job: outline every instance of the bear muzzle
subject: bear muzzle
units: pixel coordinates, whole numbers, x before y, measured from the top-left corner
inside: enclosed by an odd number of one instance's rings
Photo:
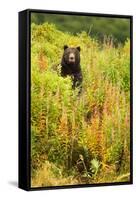
[[[75,57],[74,53],[70,53],[69,58],[68,60],[70,64],[76,63],[75,62]]]

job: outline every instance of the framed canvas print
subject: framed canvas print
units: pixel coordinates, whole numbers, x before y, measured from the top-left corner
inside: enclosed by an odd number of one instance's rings
[[[46,189],[97,186],[132,184],[133,180],[132,161],[132,73],[132,30],[133,20],[132,16],[124,15],[96,14],[74,12],[35,10],[30,9],[19,12],[19,187],[26,190]]]

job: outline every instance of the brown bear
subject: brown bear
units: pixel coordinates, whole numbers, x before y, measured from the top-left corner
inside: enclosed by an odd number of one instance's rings
[[[83,80],[81,68],[80,63],[80,48],[79,46],[75,48],[69,47],[66,45],[64,45],[64,51],[61,62],[61,75],[64,77],[68,75],[72,77],[73,83],[72,88],[75,89],[76,87],[80,87],[80,91],[81,93],[81,88],[82,80]]]

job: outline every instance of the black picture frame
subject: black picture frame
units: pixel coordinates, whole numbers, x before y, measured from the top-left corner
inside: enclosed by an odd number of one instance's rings
[[[44,10],[29,9],[19,12],[19,47],[18,45],[19,51],[19,156],[18,160],[19,162],[18,187],[28,191],[31,190],[59,189],[64,188],[75,188],[99,186],[105,186],[124,185],[133,183],[133,16],[127,15],[108,14],[90,13],[76,12],[60,11]],[[103,17],[122,18],[130,19],[130,56],[131,54],[130,63],[130,149],[131,153],[130,162],[130,181],[126,182],[105,183],[91,184],[69,185],[59,186],[37,187],[32,188],[31,185],[31,147],[31,126],[30,128],[31,118],[31,29],[30,27],[31,21],[30,17],[32,13],[40,13],[57,14],[70,15]]]

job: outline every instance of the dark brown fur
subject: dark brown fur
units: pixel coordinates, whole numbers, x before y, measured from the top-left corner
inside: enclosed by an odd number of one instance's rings
[[[80,63],[80,47],[75,48],[71,48],[66,45],[64,47],[64,51],[61,62],[61,75],[64,77],[68,75],[70,75],[71,76],[73,80],[73,84],[72,87],[74,88],[80,86],[81,88],[82,80],[82,75]],[[72,54],[74,56],[73,61],[70,61],[69,56]]]

